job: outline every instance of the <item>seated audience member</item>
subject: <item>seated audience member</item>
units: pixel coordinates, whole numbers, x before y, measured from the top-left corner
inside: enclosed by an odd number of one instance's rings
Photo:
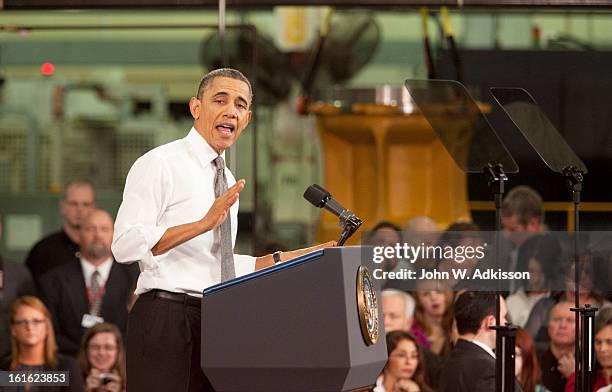
[[[502,223],[503,229],[506,234],[511,240],[517,249],[528,238],[532,235],[543,231],[545,227],[544,224],[544,212],[542,199],[538,192],[529,186],[519,185],[510,190],[506,195],[502,204]]]
[[[128,304],[131,298],[137,275],[134,270],[135,266],[122,265],[115,262],[111,253],[111,246],[113,231],[113,222],[109,214],[101,210],[93,210],[83,221],[80,231],[80,257],[54,269],[40,279],[40,295],[50,309],[53,319],[60,352],[75,356],[79,349],[82,336],[85,330],[100,322],[106,321],[117,325],[121,331],[125,331],[127,326]]]
[[[10,305],[19,297],[27,295],[35,295],[34,284],[29,272],[24,264],[5,259],[0,254],[0,360],[10,355],[11,351],[11,335],[8,317]],[[0,240],[2,237],[2,221],[0,215]]]
[[[385,333],[387,333],[398,330],[409,331],[412,326],[415,308],[415,302],[411,295],[403,291],[392,289],[386,289],[382,291],[382,299],[381,297]]]
[[[534,306],[530,314],[527,322],[525,328],[534,338],[538,351],[545,351],[548,345],[550,339],[547,333],[548,328],[547,325],[549,318],[550,311],[557,302],[566,301],[575,304],[575,292],[574,263],[570,263],[567,267],[563,275],[561,284],[566,289],[560,293],[540,299]],[[612,306],[612,304],[606,300],[603,295],[593,288],[593,271],[589,253],[581,256],[581,280],[579,288],[579,302],[581,306],[588,303],[600,309]]]
[[[375,225],[363,238],[365,244],[375,246],[390,247],[394,247],[401,242],[401,231],[399,227],[392,223],[387,221],[382,221]],[[399,269],[403,265],[407,265],[404,263],[398,263],[397,258],[386,258],[379,266],[384,271],[391,271]],[[390,282],[385,279],[378,279],[382,288],[394,286],[396,282],[394,283]]]
[[[18,387],[9,390],[26,391],[43,391],[47,392],[60,391],[69,391],[82,392],[84,387],[81,375],[75,360],[56,353],[56,346],[53,327],[48,310],[38,298],[31,296],[23,296],[14,301],[10,309],[9,317],[12,336],[12,353],[10,358],[2,363],[1,369],[8,371],[27,371],[31,372],[52,371],[69,371],[69,386],[40,386]]]
[[[561,252],[561,248],[559,243],[551,234],[535,235],[529,239],[521,246],[518,256],[518,271],[528,271],[530,274],[530,279],[522,283],[518,291],[510,296],[506,299],[509,314],[513,324],[524,327],[527,322],[530,312],[538,301],[549,296],[553,268],[560,262]]]
[[[515,356],[515,374],[524,392],[551,392],[540,384],[541,375],[540,366],[537,357],[533,340],[532,337],[523,329],[521,328],[517,330],[515,345],[516,349]]]
[[[425,372],[422,352],[413,336],[409,333],[404,331],[394,331],[386,334],[386,339],[388,355],[388,361],[384,368],[382,373],[377,380],[374,392],[428,392],[432,389],[425,383]]]
[[[406,225],[402,232],[399,240],[403,246],[405,244],[411,247],[419,247],[431,245],[435,245],[439,234],[437,230],[436,225],[429,217],[417,217],[410,220]],[[413,271],[420,276],[420,269],[429,264],[431,266],[435,265],[435,259],[429,260],[422,258],[414,263],[404,260],[400,260],[395,263],[394,271]],[[414,279],[390,279],[384,282],[384,288],[389,288],[398,289],[404,291],[411,292],[416,289],[416,283]],[[386,237],[389,238],[391,233],[386,229],[387,234]]]
[[[457,222],[451,224],[441,235],[437,244],[443,249],[449,247],[456,249],[470,247],[474,249],[484,244],[479,232],[479,226],[473,223],[463,222]],[[470,287],[469,281],[460,279],[454,277],[453,270],[459,269],[467,271],[467,276],[471,276],[479,261],[475,253],[469,257],[464,256],[446,259],[444,257],[438,262],[437,269],[440,271],[449,273],[450,279],[446,279],[445,282],[452,291],[460,291],[461,289]]]
[[[599,366],[598,368],[593,390],[596,392],[612,384],[612,308],[605,308],[597,312],[595,322],[594,333],[595,331],[595,340],[594,345],[596,357]],[[575,374],[572,373],[565,387],[565,392],[574,392]]]
[[[501,218],[504,233],[509,242],[502,244],[501,250],[502,254],[509,252],[507,260],[504,261],[506,270],[511,271],[517,271],[518,265],[518,252],[523,243],[532,235],[540,233],[545,230],[543,201],[538,192],[529,186],[520,185],[515,187],[508,192],[503,200]],[[518,287],[518,281],[514,280],[509,280],[509,288],[511,293],[515,292]]]
[[[425,246],[431,246],[437,243],[439,233],[435,222],[431,218],[424,216],[413,218],[407,222],[402,232],[402,240],[412,246],[418,246],[422,244]]]
[[[424,246],[424,247],[437,245],[440,232],[436,224],[431,218],[424,216],[420,216],[415,218],[410,219],[402,232],[402,241],[413,247]],[[417,261],[419,268],[431,268],[435,267],[437,261],[434,256],[429,258],[422,258]]]
[[[420,341],[419,343],[425,348],[430,349],[434,354],[445,355],[450,351],[450,336],[452,325],[452,306],[453,296],[452,292],[445,290],[441,290],[439,282],[422,280],[417,283],[417,289],[415,293],[416,304],[415,319],[411,331],[416,336],[426,336],[427,342]]]
[[[566,383],[568,379],[574,370],[575,334],[575,318],[574,313],[570,310],[573,306],[571,302],[562,301],[555,305],[551,311],[548,323],[548,334],[550,338],[549,347],[544,351],[538,352],[538,358],[541,366],[542,376],[542,384],[551,391],[563,391]]]
[[[116,392],[125,391],[126,379],[125,356],[125,352],[121,334],[115,325],[108,323],[102,323],[96,325],[85,332],[78,358],[79,363],[85,382],[85,392]]]
[[[496,331],[490,328],[496,325],[495,309],[496,305],[496,295],[492,292],[468,291],[461,294],[454,304],[454,315],[459,337],[441,372],[441,377],[438,392],[490,392],[495,390],[495,384],[496,364],[494,350],[496,339]],[[506,325],[506,309],[505,302],[502,298],[500,309],[500,321]],[[516,382],[515,391],[521,391],[520,385]]]
[[[415,308],[415,302],[411,295],[402,291],[393,289],[386,289],[382,291],[382,305],[385,333],[396,331],[400,331],[409,332],[412,326]],[[437,385],[441,363],[441,358],[427,349],[422,350],[426,372],[426,380],[427,384],[433,387]],[[422,332],[419,337],[414,337],[418,344],[427,343],[427,338]]]
[[[39,278],[47,272],[58,266],[73,260],[75,254],[79,249],[79,231],[83,218],[90,213],[95,206],[95,192],[92,184],[86,181],[72,181],[67,186],[63,197],[59,204],[61,214],[63,218],[63,224],[62,229],[45,237],[35,244],[28,254],[25,262],[37,284]]]
[[[383,246],[394,246],[401,241],[401,229],[396,225],[391,222],[387,221],[381,221],[372,228],[368,233],[368,242],[378,245]]]
[[[592,255],[587,252],[581,256],[579,265],[581,269],[580,272],[579,297],[579,302],[581,306],[588,303],[600,309],[612,307],[612,304],[606,300],[604,295],[594,287],[594,283],[595,279],[593,267]],[[565,290],[563,299],[573,303],[575,302],[575,264],[572,262],[568,267],[565,276]]]

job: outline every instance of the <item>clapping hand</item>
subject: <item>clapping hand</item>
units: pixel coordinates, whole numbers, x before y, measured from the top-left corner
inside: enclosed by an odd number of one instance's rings
[[[575,370],[575,359],[573,354],[566,354],[559,358],[558,363],[558,369],[564,378],[568,379]]]
[[[421,392],[420,388],[416,382],[410,379],[400,379],[395,383],[394,387],[393,392]]]

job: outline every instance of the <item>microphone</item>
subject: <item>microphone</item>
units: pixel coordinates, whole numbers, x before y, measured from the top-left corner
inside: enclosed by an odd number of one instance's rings
[[[324,208],[339,217],[339,226],[343,228],[344,231],[338,244],[339,246],[351,235],[361,226],[362,222],[353,212],[345,208],[332,197],[330,193],[318,184],[313,184],[307,188],[303,195],[305,199],[316,207],[320,208]]]

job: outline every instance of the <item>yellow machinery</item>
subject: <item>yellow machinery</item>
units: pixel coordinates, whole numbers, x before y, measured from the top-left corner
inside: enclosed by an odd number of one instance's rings
[[[401,87],[383,86],[372,89],[334,90],[311,108],[311,112],[317,113],[324,158],[324,187],[347,208],[356,213],[364,222],[363,230],[369,229],[382,220],[388,220],[402,227],[412,218],[419,216],[429,216],[442,228],[455,221],[469,219],[466,176],[455,164],[424,117],[420,114],[412,103],[406,90]],[[323,214],[317,233],[318,240],[337,238],[340,233],[337,218],[330,214]],[[355,236],[349,243],[358,243],[361,236]]]

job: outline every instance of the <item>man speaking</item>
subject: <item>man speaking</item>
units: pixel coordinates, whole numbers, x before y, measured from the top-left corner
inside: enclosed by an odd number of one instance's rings
[[[124,263],[139,262],[141,271],[136,291],[139,297],[129,316],[127,339],[127,391],[214,391],[201,370],[200,363],[201,329],[201,294],[204,288],[272,265],[277,261],[290,259],[317,249],[333,245],[333,241],[316,247],[256,258],[233,253],[237,230],[238,197],[245,185],[245,180],[236,180],[225,165],[224,151],[235,143],[251,119],[252,90],[250,82],[241,72],[231,69],[217,69],[205,75],[199,83],[196,96],[188,103],[195,122],[186,137],[153,149],[135,161],[127,176],[122,202],[115,225],[112,248],[116,261]]]

